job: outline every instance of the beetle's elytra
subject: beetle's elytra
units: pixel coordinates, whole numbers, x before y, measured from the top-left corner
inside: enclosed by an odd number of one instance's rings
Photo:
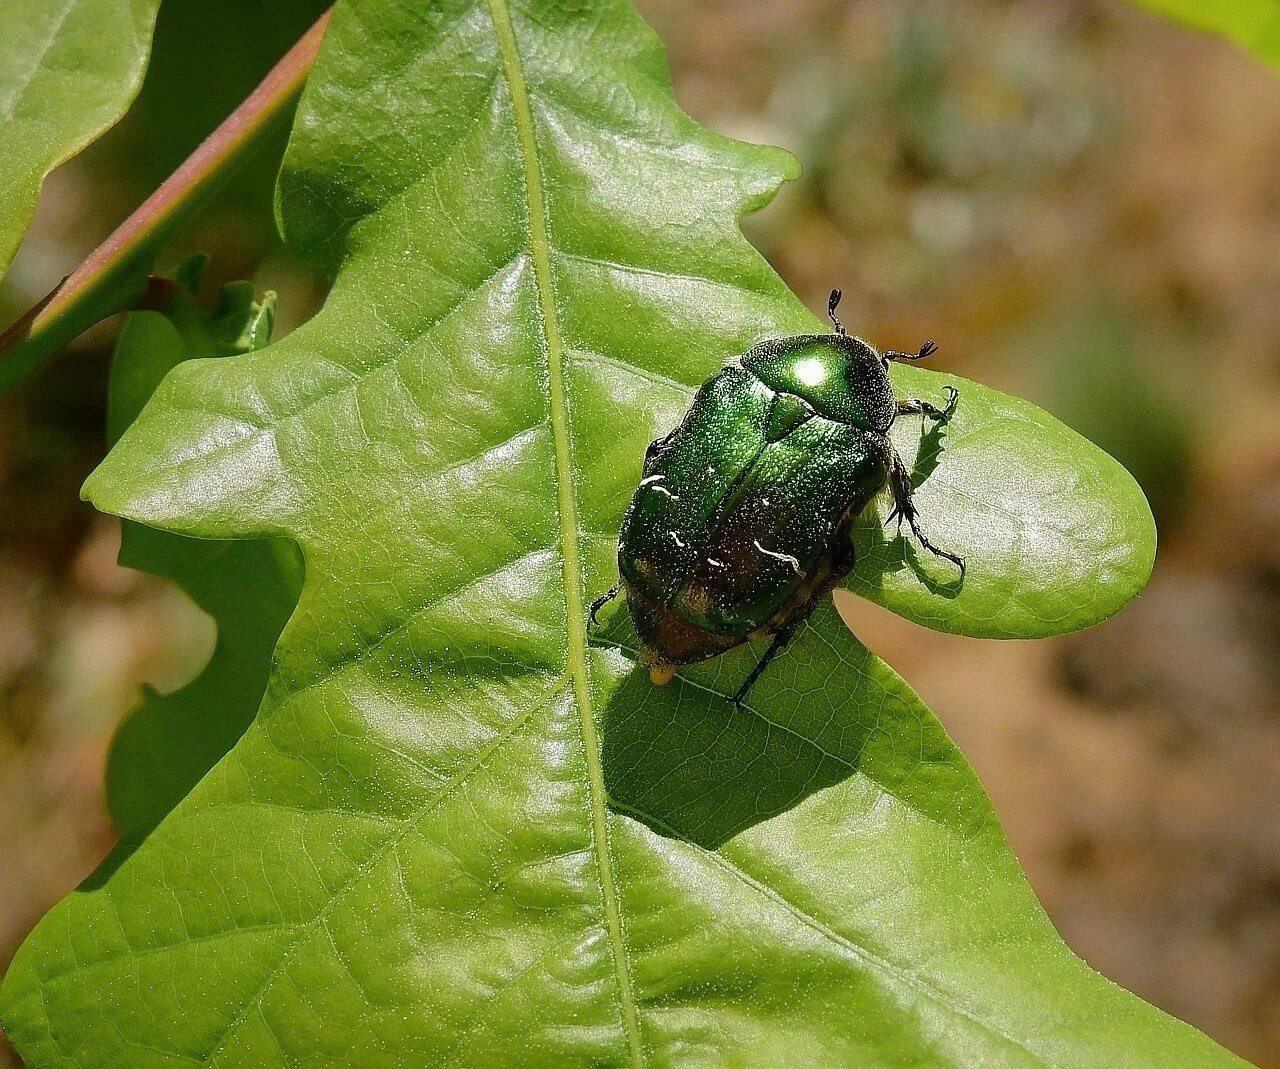
[[[733,699],[740,704],[765,667],[790,640],[818,602],[854,565],[850,526],[887,482],[895,500],[894,516],[907,523],[922,546],[965,571],[963,558],[935,547],[920,531],[909,474],[887,434],[897,415],[916,413],[939,422],[949,417],[959,396],[953,387],[945,410],[918,399],[895,400],[887,371],[890,360],[923,360],[936,349],[931,341],[914,354],[877,351],[845,331],[836,314],[841,291],[834,290],[827,309],[836,333],[768,339],[729,363],[700,387],[680,425],[647,448],[641,479],[622,523],[617,554],[621,583],[591,605],[591,616],[622,589],[655,684],[669,682],[678,666],[708,659],[759,636],[773,635],[773,641]]]

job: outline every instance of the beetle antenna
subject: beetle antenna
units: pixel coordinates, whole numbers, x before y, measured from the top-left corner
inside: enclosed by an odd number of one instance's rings
[[[842,291],[838,288],[832,290],[829,298],[828,307],[828,315],[834,326],[836,334],[840,336],[846,336],[846,331],[836,314],[836,310],[842,298]]]

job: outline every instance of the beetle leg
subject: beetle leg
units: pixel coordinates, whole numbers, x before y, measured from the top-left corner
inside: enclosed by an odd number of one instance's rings
[[[938,422],[942,422],[948,419],[954,411],[958,398],[958,392],[953,386],[947,386],[949,397],[945,409],[939,409],[929,402],[917,398],[898,400],[896,410],[897,415],[914,414],[921,414]]]
[[[915,353],[908,353],[892,350],[887,350],[882,354],[885,360],[899,360],[916,361],[926,359],[937,351],[938,345],[930,339]]]
[[[825,585],[815,593],[806,605],[783,626],[779,629],[770,645],[731,700],[736,707],[741,708],[748,693],[769,664],[794,638],[796,634],[826,595],[852,566],[854,556],[853,545],[849,543],[846,550],[841,551],[836,571]]]
[[[840,536],[844,539],[836,549],[830,577],[812,596],[805,607],[778,631],[769,647],[731,700],[737,708],[741,708],[748,693],[770,662],[789,644],[817,606],[852,569],[856,561],[856,551],[852,541],[846,532]]]
[[[905,520],[919,543],[930,552],[957,565],[963,581],[966,567],[964,558],[936,547],[921,531],[918,520],[918,513],[912,500],[914,489],[911,483],[910,474],[899,453],[890,445],[890,468],[889,481],[895,506],[888,519],[897,518],[899,525]]]
[[[735,707],[741,708],[749,692],[769,664],[786,646],[792,639],[804,619],[800,618],[793,621],[777,632],[770,645],[741,686],[731,699]]]
[[[620,591],[619,586],[615,585],[608,590],[605,594],[593,600],[590,605],[588,611],[588,615],[591,626],[598,626],[597,613],[603,606],[617,597]]]

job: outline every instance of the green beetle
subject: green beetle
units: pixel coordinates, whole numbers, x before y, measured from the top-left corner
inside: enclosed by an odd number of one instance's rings
[[[842,293],[834,289],[827,308],[836,333],[765,339],[702,384],[681,424],[648,447],[640,481],[622,523],[618,553],[621,583],[591,604],[590,618],[622,588],[654,683],[669,683],[677,666],[706,660],[757,637],[773,636],[773,642],[732,699],[739,705],[766,666],[787,644],[818,602],[854,565],[851,524],[887,482],[896,503],[891,517],[906,521],[922,546],[964,570],[964,559],[934,546],[920,531],[909,473],[887,435],[896,415],[915,413],[942,422],[953,412],[959,394],[951,386],[945,410],[919,399],[896,401],[887,372],[890,360],[921,360],[936,350],[931,341],[915,353],[877,352],[863,340],[848,335],[835,313]]]

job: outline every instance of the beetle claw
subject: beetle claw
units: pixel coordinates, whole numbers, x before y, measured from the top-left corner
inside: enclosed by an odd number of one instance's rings
[[[938,350],[938,346],[934,341],[929,340],[921,346],[919,350],[913,353],[894,350],[886,350],[882,355],[886,361],[920,361],[928,358]]]
[[[590,626],[595,627],[599,625],[598,614],[599,610],[606,604],[618,596],[619,592],[619,587],[615,585],[608,590],[605,594],[592,601],[588,608],[588,617]]]

